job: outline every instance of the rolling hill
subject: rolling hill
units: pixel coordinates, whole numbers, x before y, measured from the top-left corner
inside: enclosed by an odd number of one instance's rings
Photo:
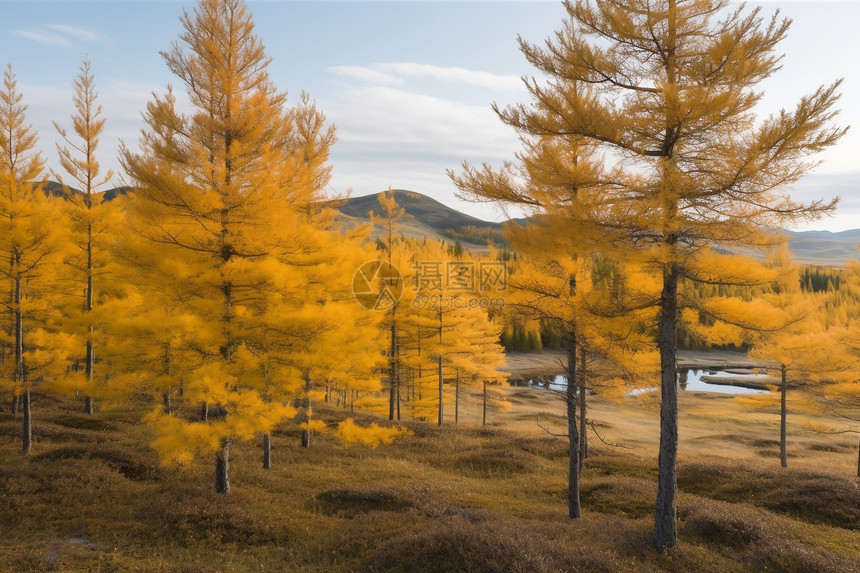
[[[424,237],[444,240],[449,243],[458,240],[472,248],[486,248],[487,238],[492,237],[498,245],[503,243],[501,223],[484,221],[458,211],[422,194],[404,190],[394,190],[396,201],[407,212],[400,224],[404,235],[420,238]],[[839,232],[821,231],[786,231],[789,241],[789,247],[796,262],[813,265],[841,267],[850,259],[860,259],[860,229]],[[344,221],[368,223],[370,210],[379,216],[383,211],[376,194],[348,198],[339,208]]]
[[[404,190],[394,190],[397,203],[405,209],[405,216],[399,223],[403,234],[410,237],[442,240],[448,243],[459,241],[467,248],[479,251],[485,250],[490,240],[499,245],[505,245],[501,223],[485,221],[456,210],[434,199],[420,193]],[[823,231],[786,231],[789,241],[789,247],[796,262],[813,265],[841,267],[850,259],[860,259],[860,229],[839,232]],[[369,223],[371,210],[379,217],[383,211],[376,194],[347,198],[337,206],[340,220],[352,225]],[[107,201],[130,191],[130,187],[117,187],[103,192]],[[61,196],[63,192],[63,186],[50,180],[46,185],[46,192]],[[382,229],[375,229],[374,235],[378,235]],[[524,219],[514,219],[520,223]]]

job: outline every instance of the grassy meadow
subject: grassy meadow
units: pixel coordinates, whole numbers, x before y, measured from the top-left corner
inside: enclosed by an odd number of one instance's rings
[[[273,435],[273,469],[262,470],[259,442],[235,443],[231,449],[231,496],[214,494],[212,461],[208,456],[187,467],[161,466],[148,444],[154,436],[137,420],[152,405],[146,399],[120,410],[98,410],[92,417],[79,413],[82,402],[37,395],[34,400],[34,453],[26,459],[20,455],[19,423],[6,409],[0,416],[3,439],[0,454],[0,571],[126,571],[202,573],[266,571],[327,572],[331,571],[598,572],[692,571],[721,573],[749,571],[860,572],[860,482],[856,477],[857,435],[820,435],[802,425],[824,414],[789,417],[789,469],[779,468],[777,410],[749,412],[728,395],[681,392],[679,545],[664,555],[650,546],[657,476],[658,413],[654,399],[645,395],[619,404],[592,396],[589,417],[604,443],[589,429],[590,450],[582,476],[583,519],[572,522],[566,515],[567,441],[548,434],[535,424],[551,425],[561,415],[562,401],[549,391],[531,388],[510,388],[511,411],[491,413],[488,426],[479,426],[479,404],[463,399],[459,426],[406,421],[412,435],[378,448],[344,444],[323,433],[314,434],[311,449],[300,449],[299,429],[288,425]],[[322,405],[316,412],[330,423],[348,417],[344,410]],[[357,422],[383,421],[373,416],[355,414]]]

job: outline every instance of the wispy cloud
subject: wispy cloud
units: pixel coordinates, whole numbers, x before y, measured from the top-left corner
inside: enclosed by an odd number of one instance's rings
[[[389,63],[385,64],[379,64],[379,68],[392,74],[415,78],[429,78],[445,82],[459,83],[496,90],[518,89],[522,86],[520,77],[512,75],[499,75],[486,72],[465,69],[461,67],[439,66],[429,64],[407,63]]]
[[[500,75],[487,72],[471,70],[462,67],[440,66],[429,64],[405,62],[401,63],[377,63],[367,66],[341,66],[330,68],[333,73],[372,84],[383,85],[397,85],[406,80],[429,79],[452,84],[462,84],[494,90],[515,90],[521,87],[521,79],[513,75]]]
[[[31,40],[43,45],[52,46],[58,46],[67,47],[72,45],[70,41],[65,37],[59,34],[47,32],[41,32],[25,30],[13,30],[13,34],[26,39]]]
[[[72,37],[85,42],[95,42],[101,39],[100,35],[85,28],[81,27],[62,24],[51,24],[46,27],[56,32],[63,35]]]
[[[365,83],[379,85],[395,85],[401,83],[402,80],[391,74],[380,70],[361,66],[336,66],[329,69],[339,76],[357,80]]]
[[[26,39],[48,46],[70,47],[76,42],[95,42],[101,39],[100,35],[85,28],[81,27],[62,24],[49,24],[42,30],[13,30],[13,34]]]

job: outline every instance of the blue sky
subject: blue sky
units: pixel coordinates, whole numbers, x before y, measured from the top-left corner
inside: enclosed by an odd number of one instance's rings
[[[273,60],[269,72],[275,84],[295,102],[302,91],[308,91],[338,130],[339,142],[334,146],[332,190],[362,195],[393,187],[423,192],[455,208],[489,220],[502,220],[502,214],[493,207],[459,202],[444,169],[457,168],[463,160],[499,164],[520,149],[515,135],[496,118],[489,106],[495,101],[502,105],[528,101],[519,77],[533,73],[517,47],[517,34],[532,42],[541,42],[562,25],[563,9],[559,1],[319,1],[249,0],[257,31]],[[140,114],[153,91],[160,93],[174,80],[157,52],[168,49],[180,32],[179,15],[194,3],[175,0],[143,1],[0,1],[0,65],[11,64],[28,107],[28,119],[39,131],[41,146],[50,166],[58,169],[54,142],[58,139],[51,120],[70,127],[72,84],[83,57],[89,56],[107,123],[100,154],[103,165],[114,168],[118,139],[133,147],[142,124]],[[854,126],[838,147],[821,155],[824,163],[794,188],[793,197],[804,200],[839,195],[842,199],[837,216],[802,227],[838,230],[860,227],[860,43],[857,36],[860,2],[781,2],[761,2],[767,12],[778,8],[795,23],[781,49],[785,54],[782,70],[764,84],[763,114],[795,105],[800,97],[838,78],[843,77],[840,123]]]

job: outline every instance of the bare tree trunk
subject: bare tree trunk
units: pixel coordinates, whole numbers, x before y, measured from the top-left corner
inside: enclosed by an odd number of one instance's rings
[[[441,354],[438,358],[438,422],[438,426],[443,426],[443,386],[442,363],[442,357]]]
[[[783,468],[787,467],[787,410],[786,406],[787,382],[786,368],[784,364],[781,367],[781,396],[780,401],[781,405],[780,412],[780,461]]]
[[[271,438],[269,433],[265,433],[263,437],[263,469],[271,469]]]
[[[93,236],[92,222],[89,222],[87,228],[87,283],[84,310],[85,315],[91,313],[94,307]],[[91,389],[94,376],[94,369],[95,361],[93,336],[94,338],[94,329],[92,325],[88,326],[88,338],[86,344],[86,353],[85,374],[87,387]],[[85,398],[85,413],[91,416],[94,412],[93,401],[92,396],[88,395]],[[86,205],[88,210],[91,210],[92,190],[87,188],[86,195]]]
[[[438,409],[438,425],[443,426],[443,384],[442,361],[442,355],[441,351],[442,345],[443,325],[442,318],[442,307],[440,303],[438,312],[439,322],[439,333],[440,353],[438,357],[438,398],[439,402]]]
[[[674,266],[667,266],[663,272],[663,287],[660,306],[659,344],[661,367],[661,400],[660,437],[658,467],[658,486],[653,539],[654,546],[661,551],[677,544],[677,513],[676,498],[677,492],[676,469],[678,441],[678,419],[677,340],[678,274]]]
[[[579,452],[580,444],[577,420],[577,380],[576,351],[577,347],[576,336],[573,332],[566,332],[565,337],[565,345],[567,353],[568,382],[566,392],[566,405],[568,421],[569,459],[568,499],[569,517],[576,520],[581,517],[580,487],[580,467]]]
[[[580,347],[580,367],[578,375],[579,379],[579,437],[580,441],[579,464],[580,473],[581,473],[584,461],[588,456],[587,423],[586,414],[587,405],[586,398],[586,361],[587,357],[584,349]]]
[[[18,414],[19,407],[21,400],[21,395],[14,394],[11,403],[11,412],[13,417],[17,417],[17,412]]]
[[[26,388],[23,394],[23,405],[22,448],[22,455],[29,455],[31,450],[32,438],[31,400],[31,396],[29,388]]]
[[[301,421],[307,425],[310,421],[309,414],[312,406],[309,393],[312,388],[312,384],[309,373],[306,372],[304,376],[304,383],[305,397],[303,400],[303,410],[301,414]],[[310,441],[311,433],[309,427],[307,427],[302,429],[301,438],[301,448],[310,448]]]
[[[230,442],[229,438],[222,438],[221,443],[221,449],[216,453],[215,474],[215,489],[217,493],[226,495],[230,493],[229,470],[229,452]]]
[[[485,380],[483,383],[483,394],[482,417],[482,425],[486,425],[487,417],[487,383]]]
[[[204,401],[201,406],[201,421],[206,422],[208,422],[208,403]]]
[[[171,397],[169,391],[165,391],[163,394],[163,409],[166,414],[171,414]]]
[[[458,423],[459,411],[459,370],[456,371],[455,386],[455,425],[459,424]]]
[[[389,420],[395,420],[396,400],[397,387],[396,340],[396,322],[394,318],[395,307],[392,312],[390,331],[389,364],[389,383],[390,387],[389,398]]]

